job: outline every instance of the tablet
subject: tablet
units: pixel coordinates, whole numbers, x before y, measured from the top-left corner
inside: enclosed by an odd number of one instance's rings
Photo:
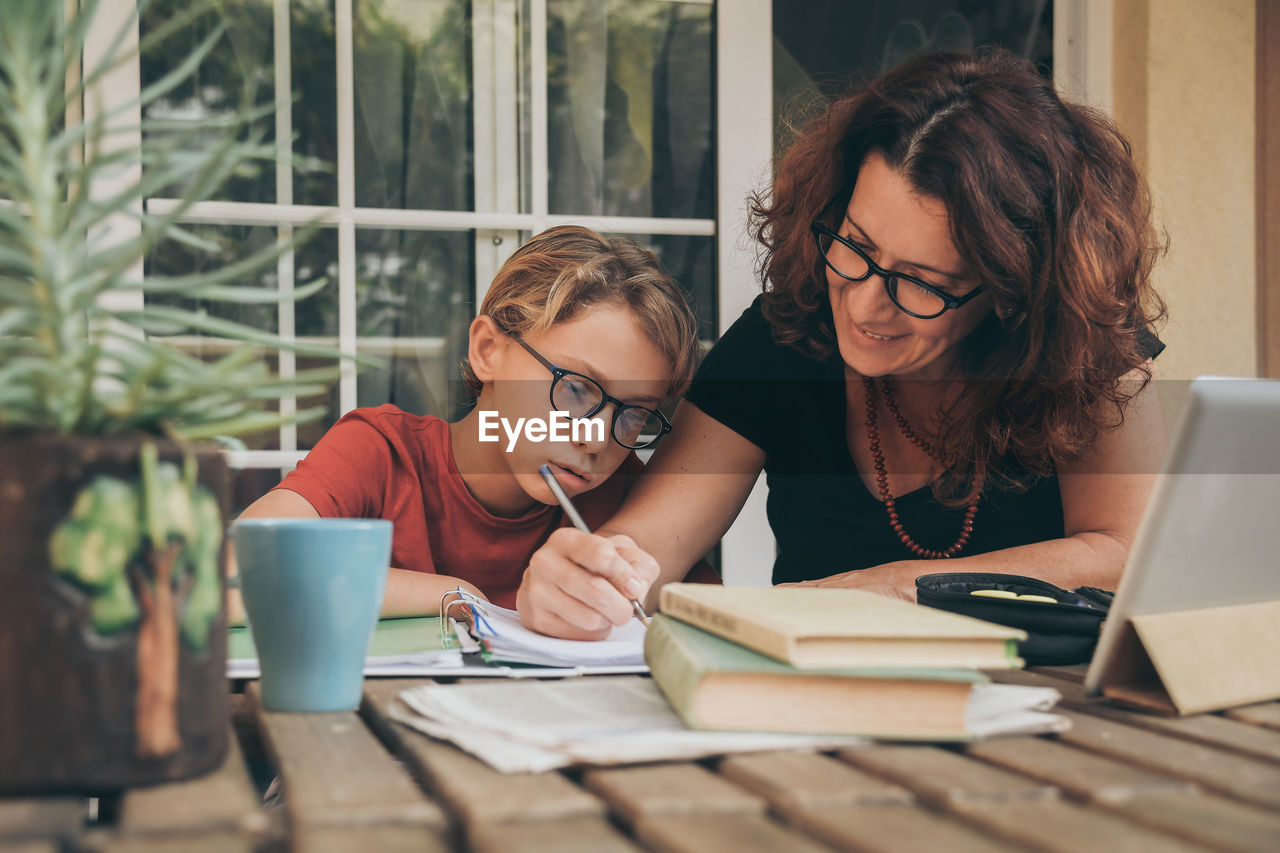
[[[1280,380],[1201,377],[1190,382],[1188,400],[1138,531],[1118,589],[1085,679],[1086,691],[1098,694],[1109,667],[1114,664],[1125,624],[1134,616],[1280,600]]]

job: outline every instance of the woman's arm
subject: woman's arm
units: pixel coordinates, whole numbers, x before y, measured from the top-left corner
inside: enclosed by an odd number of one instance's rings
[[[1066,589],[1084,585],[1116,589],[1149,497],[1162,463],[1167,443],[1167,430],[1154,380],[1127,403],[1122,426],[1102,432],[1088,457],[1057,466],[1064,516],[1064,538],[943,561],[901,561],[793,585],[854,587],[914,601],[916,576],[942,571],[1007,573],[1034,576]],[[1122,383],[1139,381],[1137,371],[1122,378]]]
[[[446,592],[460,586],[482,598],[487,598],[473,584],[457,578],[391,567],[389,573],[380,614],[385,617],[431,615],[438,613],[440,598]],[[302,495],[287,489],[276,489],[267,493],[245,509],[239,518],[320,518],[319,512]],[[230,624],[239,625],[245,622],[243,603],[238,589],[228,589],[228,617]],[[228,577],[234,577],[237,572],[233,548],[227,548]]]
[[[517,607],[526,626],[543,633],[574,639],[600,639],[632,617],[629,597],[640,598],[650,610],[655,603],[657,589],[664,583],[680,579],[724,534],[748,497],[766,460],[762,449],[709,416],[686,400],[679,404],[671,431],[616,515],[592,536],[567,528],[556,531],[532,557],[517,595]]]

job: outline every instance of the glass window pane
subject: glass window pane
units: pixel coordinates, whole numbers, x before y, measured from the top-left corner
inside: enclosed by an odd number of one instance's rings
[[[230,483],[231,491],[230,495],[231,513],[230,518],[235,518],[257,499],[261,497],[282,480],[281,468],[249,468],[230,471]]]
[[[215,270],[260,251],[266,250],[276,240],[276,228],[261,226],[216,225],[184,225],[183,230],[200,244],[194,245],[171,239],[160,244],[149,253],[144,263],[144,276],[178,276]],[[146,304],[173,305],[195,310],[205,310],[212,316],[246,324],[274,334],[278,329],[278,307],[273,304],[252,304],[246,305],[190,299],[168,294],[147,294]],[[252,278],[235,282],[239,286],[253,286],[271,290],[279,288],[276,265],[269,265],[255,272]]]
[[[775,144],[787,142],[789,126],[801,122],[809,111],[853,82],[871,77],[917,55],[938,50],[969,52],[982,45],[1000,46],[1031,59],[1051,79],[1053,63],[1053,1],[1025,0],[857,0],[835,4],[825,0],[789,0],[773,3],[772,21],[774,38],[773,69]]]
[[[270,246],[276,239],[275,228],[222,225],[195,225],[186,227],[187,232],[205,245],[197,248],[171,239],[156,247],[144,260],[144,277],[177,276],[213,270]],[[204,311],[211,316],[244,324],[273,333],[278,330],[278,307],[274,304],[245,305],[194,299],[165,294],[146,294],[146,305],[168,305],[195,311]],[[164,339],[179,349],[211,363],[242,345],[238,341],[197,333],[190,333]],[[279,449],[278,429],[238,436],[250,450]],[[274,291],[279,287],[276,267],[272,265],[235,284]],[[264,351],[258,358],[270,373],[275,374],[279,368],[276,353]],[[262,407],[266,411],[278,411],[278,404],[271,400]]]
[[[322,409],[322,415],[309,421],[298,423],[296,427],[296,445],[298,450],[308,450],[314,447],[323,435],[340,418],[339,382],[335,379],[323,390],[311,395],[297,398],[296,408],[299,412],[310,409]],[[298,355],[295,360],[297,371],[331,368],[335,362],[331,359],[324,359]],[[323,342],[336,346],[336,339],[328,339]],[[319,299],[324,293],[316,295],[313,299]]]
[[[329,282],[320,292],[294,304],[295,334],[301,338],[312,338],[336,347],[339,324],[338,277],[338,242],[336,229],[326,228],[317,232],[295,252],[295,279],[299,284],[324,278]],[[335,381],[326,393],[298,399],[298,410],[319,406],[326,412],[318,419],[299,424],[297,428],[297,447],[309,450],[340,416],[339,384]],[[333,361],[299,356],[296,360],[298,370],[331,366]]]
[[[460,361],[465,357],[469,324],[473,316],[473,262],[474,232],[357,230],[357,349],[385,360],[385,368],[362,370],[356,383],[359,407],[390,403],[415,414],[456,418],[466,397],[461,380]]]
[[[471,210],[473,186],[471,139],[470,3],[465,0],[355,0],[354,31],[355,173],[357,207]]]
[[[294,98],[292,105],[293,151],[297,160],[293,170],[293,198],[296,205],[337,205],[337,126],[335,17],[333,0],[290,0],[290,51],[291,85]]]
[[[714,271],[715,249],[714,237],[708,236],[638,235],[626,235],[642,246],[651,250],[657,255],[667,271],[683,288],[689,297],[699,321],[699,339],[708,341],[716,338],[716,308]]]
[[[167,241],[147,256],[144,276],[181,275],[217,268],[270,246],[276,240],[275,228],[226,225],[194,225],[186,229],[206,246],[196,248],[177,241]],[[321,229],[295,251],[295,278],[298,287],[325,276],[329,283],[318,293],[292,304],[298,337],[318,337],[331,346],[337,345],[337,249],[336,230]],[[165,295],[147,295],[147,304],[173,305],[206,312],[210,315],[248,325],[272,333],[279,333],[280,307],[276,304],[244,305],[191,299]],[[338,416],[337,381],[333,380],[329,388],[313,396],[297,399],[297,409],[321,406],[327,411],[322,419],[298,426],[299,447],[309,448]],[[183,335],[174,343],[209,360],[226,354],[236,343],[203,335]],[[275,264],[236,284],[274,290],[280,285]],[[280,449],[277,430],[242,436],[250,450]],[[334,359],[296,356],[296,369],[333,367]],[[279,369],[276,353],[266,353],[262,356],[268,370],[274,375]],[[278,410],[274,402],[265,408]]]
[[[148,46],[141,55],[140,70],[142,88],[158,81],[180,66],[220,24],[228,28],[198,69],[180,85],[149,104],[144,111],[144,119],[178,122],[233,115],[241,106],[246,84],[252,84],[254,104],[270,103],[274,96],[272,0],[227,0],[179,31]],[[212,194],[213,199],[226,201],[275,202],[275,164],[266,160],[231,176],[226,183]],[[142,37],[191,5],[185,0],[156,0],[144,6],[139,26]],[[264,141],[274,140],[274,118],[270,115],[258,120]],[[160,136],[157,131],[145,131],[144,142],[156,142]],[[164,195],[177,195],[183,191],[182,185],[165,190]],[[198,135],[190,144],[202,144]]]
[[[548,0],[548,94],[549,202],[552,213],[570,214],[710,218],[714,216],[714,165],[712,91],[712,6],[655,0]]]
[[[295,250],[294,263],[295,282],[301,284],[323,278],[329,282],[321,291],[304,300],[295,303],[295,333],[300,337],[314,337],[331,339],[335,346],[338,332],[338,242],[336,228],[323,228],[314,233],[309,239]]]

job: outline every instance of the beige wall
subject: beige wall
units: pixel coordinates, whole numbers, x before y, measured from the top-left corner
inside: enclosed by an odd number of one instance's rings
[[[1132,140],[1152,188],[1158,220],[1168,232],[1171,250],[1156,268],[1156,285],[1168,303],[1170,320],[1161,336],[1170,347],[1157,363],[1160,377],[1188,379],[1205,373],[1253,376],[1257,374],[1255,123],[1255,0],[1114,0],[1113,104],[1116,120]]]

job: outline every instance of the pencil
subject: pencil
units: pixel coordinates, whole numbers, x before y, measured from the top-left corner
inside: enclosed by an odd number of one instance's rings
[[[591,531],[548,466],[544,464],[539,467],[540,474],[575,528],[584,533],[590,534]],[[631,599],[633,612],[637,619],[645,626],[649,626],[649,620],[639,600]]]

